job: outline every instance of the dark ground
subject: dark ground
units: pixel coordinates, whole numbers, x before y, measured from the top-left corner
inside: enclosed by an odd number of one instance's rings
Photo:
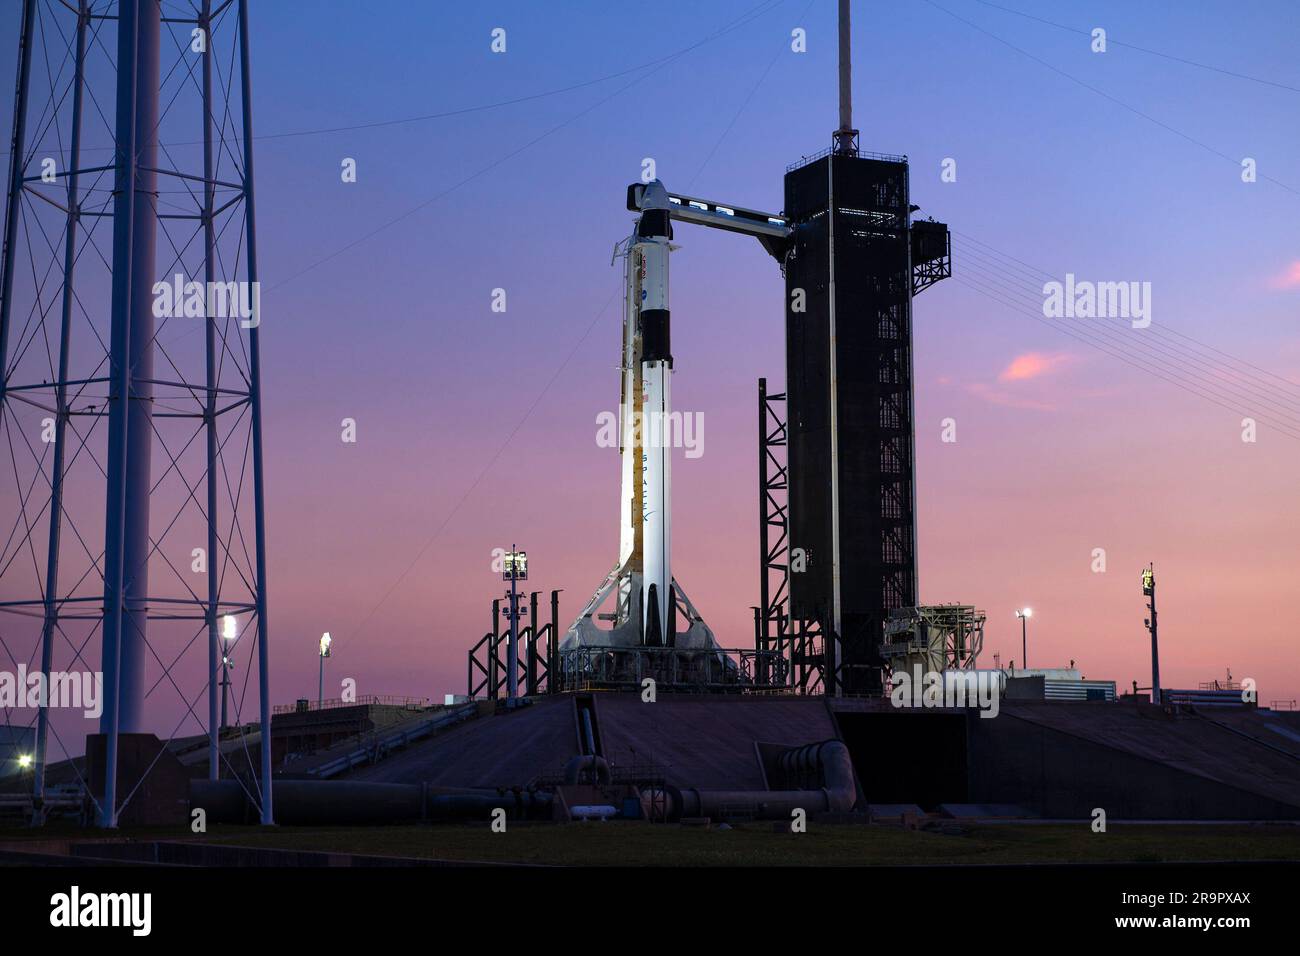
[[[205,835],[195,835],[186,828],[123,829],[115,839],[154,840],[195,840],[234,845],[466,861],[635,866],[794,866],[1070,863],[1300,861],[1300,826],[1215,824],[1199,825],[1111,824],[1107,833],[1093,833],[1088,824],[944,824],[941,830],[911,830],[882,826],[809,824],[808,833],[778,832],[771,823],[749,823],[727,829],[621,822],[556,825],[511,823],[505,833],[493,833],[485,824],[354,828],[304,828],[214,827]],[[9,829],[0,831],[0,847],[38,849],[57,853],[59,842],[97,840],[97,831],[53,826],[42,830]]]

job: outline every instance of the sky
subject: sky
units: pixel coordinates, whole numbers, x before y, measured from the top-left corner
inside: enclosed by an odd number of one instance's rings
[[[799,0],[625,5],[321,0],[310,8],[280,0],[253,4],[251,17],[269,549],[269,617],[274,703],[315,695],[321,631],[335,638],[326,682],[355,678],[358,693],[434,697],[465,691],[466,650],[490,627],[490,603],[503,589],[491,552],[514,543],[530,554],[530,588],[561,588],[561,629],[569,624],[618,557],[618,451],[597,446],[597,416],[617,409],[622,275],[609,256],[632,225],[623,194],[649,157],[669,189],[779,212],[785,166],[827,147],[835,124],[835,2]],[[913,0],[854,4],[854,118],[864,149],[908,155],[913,203],[953,229],[953,275],[914,302],[920,600],[972,604],[987,612],[983,665],[1022,659],[1016,607],[1030,606],[1029,665],[1078,667],[1090,678],[1149,684],[1151,660],[1138,572],[1153,560],[1159,580],[1162,683],[1183,688],[1227,675],[1257,680],[1261,702],[1300,697],[1300,638],[1291,619],[1300,535],[1300,326],[1299,68],[1294,57],[1300,10],[1293,4]],[[704,455],[674,459],[674,573],[725,647],[750,647],[757,581],[756,379],[784,380],[782,276],[754,240],[679,225],[673,257],[674,405],[704,417]],[[1044,318],[1042,284],[1069,274],[1084,280],[1150,283],[1151,327],[1110,322],[1106,350],[1091,345],[1103,320]],[[0,76],[14,75],[16,3],[0,11]],[[340,440],[343,418],[356,420],[356,443]],[[505,29],[506,52],[491,51],[493,29]],[[806,30],[806,53],[791,50],[793,30]],[[1092,52],[1094,27],[1106,30],[1106,51]],[[493,289],[506,290],[506,312],[493,312]],[[1242,441],[1246,417],[1257,419],[1256,441]],[[356,160],[356,182],[339,175],[346,158]],[[1242,159],[1255,160],[1256,181],[1243,181]]]

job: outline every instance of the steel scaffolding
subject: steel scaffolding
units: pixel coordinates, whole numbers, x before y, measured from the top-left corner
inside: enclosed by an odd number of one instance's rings
[[[32,818],[40,820],[52,736],[95,806],[100,825],[112,828],[174,736],[199,729],[209,737],[208,777],[239,776],[268,825],[272,820],[259,294],[255,218],[247,0],[195,0],[191,11],[155,0],[24,0],[0,273],[0,422],[11,485],[0,498],[0,653],[49,677],[65,665],[96,673],[86,657],[97,643],[101,654],[103,761],[94,780],[85,780],[63,735],[84,729],[47,694],[37,707]],[[220,746],[217,664],[243,650],[255,661],[261,773],[238,774]],[[132,770],[119,794],[118,740],[121,734],[154,732],[163,744],[153,762]],[[251,662],[234,705],[246,766],[252,763],[240,713],[251,679]],[[194,710],[206,692],[206,718]]]
[[[827,667],[833,667],[838,655],[827,656],[827,645],[821,621],[790,616],[789,586],[792,570],[789,544],[787,430],[784,408],[787,395],[768,391],[766,378],[758,379],[759,466],[760,605],[755,608],[755,675],[759,685],[783,687],[800,694],[823,693],[831,683],[826,680]]]

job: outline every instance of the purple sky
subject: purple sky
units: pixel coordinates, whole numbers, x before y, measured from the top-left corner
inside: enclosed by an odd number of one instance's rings
[[[617,408],[621,289],[609,252],[631,227],[622,194],[650,156],[670,189],[778,211],[784,166],[827,146],[834,122],[834,5],[828,1],[666,3],[653,8],[606,5],[364,3],[255,4],[252,25],[264,329],[272,648],[275,702],[316,694],[318,635],[332,631],[331,681],[354,676],[361,694],[463,694],[466,648],[485,632],[500,585],[490,551],[516,542],[530,553],[532,588],[562,588],[563,629],[618,556],[618,452],[596,446],[596,415]],[[854,98],[863,147],[910,156],[913,202],[954,229],[954,278],[924,293],[914,306],[921,600],[975,604],[988,612],[984,664],[1021,658],[1015,607],[1031,604],[1030,665],[1078,664],[1089,678],[1150,680],[1138,570],[1153,559],[1160,579],[1162,678],[1174,687],[1231,674],[1258,680],[1261,701],[1300,696],[1300,653],[1291,612],[1300,524],[1296,477],[1300,456],[1300,292],[1297,7],[1286,1],[1252,4],[1007,3],[1072,31],[972,0],[856,4]],[[782,278],[754,240],[679,226],[673,264],[674,404],[705,417],[704,457],[674,460],[674,572],[725,646],[749,645],[757,590],[756,378],[783,381]],[[1109,323],[1111,355],[1088,344],[1103,320],[1043,320],[1041,284],[1070,272],[1082,279],[1152,283],[1152,328]],[[760,15],[667,63],[523,103],[382,127],[288,137],[273,134],[349,126],[483,106],[607,77],[687,48],[757,8]],[[13,75],[16,12],[0,14],[0,75]],[[1257,159],[1259,182],[1242,182],[1240,158]],[[489,51],[492,28],[507,29],[507,53]],[[1258,441],[1242,442],[1242,418],[1259,418]],[[357,444],[340,441],[341,419],[358,421]],[[1092,28],[1107,29],[1107,52],[1089,51]],[[793,28],[807,29],[808,53],[790,51]],[[343,158],[357,159],[358,182],[340,182]],[[1107,573],[1092,573],[1093,548],[1107,549]],[[492,289],[507,290],[507,312],[491,312]],[[957,442],[939,441],[944,418],[957,421]],[[940,181],[943,159],[956,159],[957,182]]]

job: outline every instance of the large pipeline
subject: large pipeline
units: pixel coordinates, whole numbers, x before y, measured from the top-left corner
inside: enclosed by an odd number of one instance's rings
[[[286,825],[377,825],[409,822],[490,819],[494,809],[504,809],[509,818],[551,819],[552,793],[519,789],[458,789],[419,784],[399,784],[336,780],[282,780],[275,783],[276,821]],[[761,819],[788,819],[795,808],[810,812],[849,812],[857,801],[854,773],[848,749],[841,741],[831,740],[791,749],[777,757],[777,768],[786,786],[806,786],[802,789],[762,790],[655,789],[648,803],[669,820],[685,817],[706,817],[720,819],[739,814]],[[256,805],[238,780],[193,780],[190,784],[190,807],[204,810],[209,823],[255,823],[259,817]],[[565,767],[565,782],[570,785],[588,782],[606,786],[611,782],[610,766],[601,756],[577,755]]]
[[[571,785],[587,782],[605,785],[610,784],[612,779],[610,767],[603,757],[592,755],[579,755],[570,759],[564,770],[565,783]],[[584,781],[584,775],[589,779]]]
[[[778,760],[779,768],[790,777],[803,778],[816,774],[823,785],[817,789],[753,791],[749,790],[705,790],[686,788],[677,791],[680,801],[677,807],[670,807],[668,816],[722,818],[742,812],[760,819],[788,819],[793,810],[802,809],[808,812],[848,812],[856,803],[856,788],[849,751],[841,741],[831,740],[786,751]]]
[[[518,790],[464,789],[436,788],[426,784],[400,784],[323,780],[283,780],[275,782],[275,815],[277,823],[288,825],[363,825],[460,819],[489,819],[496,808],[504,809],[510,818],[550,817],[551,796],[547,793]],[[192,780],[190,786],[190,809],[204,809],[208,823],[255,823],[259,817],[256,806],[238,780]]]

